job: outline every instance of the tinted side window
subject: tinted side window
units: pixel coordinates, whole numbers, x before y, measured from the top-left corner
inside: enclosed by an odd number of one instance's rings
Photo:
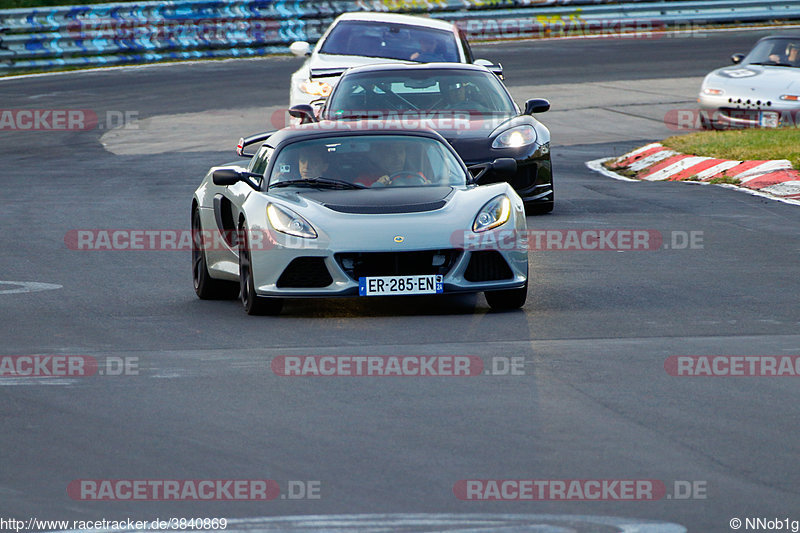
[[[270,158],[274,148],[267,146],[262,146],[254,157],[251,163],[250,171],[257,174],[263,175],[267,167]]]

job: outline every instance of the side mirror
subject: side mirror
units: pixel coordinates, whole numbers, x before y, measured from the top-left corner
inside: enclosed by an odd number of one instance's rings
[[[470,181],[470,183],[478,183],[487,173],[491,172],[495,176],[504,179],[513,177],[517,170],[517,162],[512,158],[498,158],[489,163],[482,163],[470,166],[468,169],[471,173],[477,171],[477,173]]]
[[[296,41],[291,44],[289,48],[291,53],[298,57],[303,57],[311,54],[311,47],[309,43],[305,41]]]
[[[733,64],[739,64],[744,59],[745,55],[745,54],[740,53],[736,53],[731,56],[731,60]]]
[[[524,114],[529,115],[536,113],[542,113],[548,111],[550,108],[550,102],[545,99],[530,99],[526,101],[525,106]]]
[[[240,172],[233,169],[225,168],[213,171],[212,178],[214,184],[220,186],[228,186],[233,185],[238,182],[242,181],[243,177]]]
[[[212,180],[215,185],[220,186],[231,186],[241,181],[247,184],[254,189],[258,189],[259,185],[255,180],[262,179],[264,176],[246,171],[240,171],[229,168],[222,168],[214,171],[212,175]]]
[[[314,109],[311,105],[307,104],[299,104],[290,108],[289,111],[290,116],[300,119],[302,125],[303,124],[317,122],[317,119],[315,114]]]
[[[503,178],[511,178],[517,173],[517,163],[515,159],[511,158],[496,158],[491,164],[490,170],[496,175]]]

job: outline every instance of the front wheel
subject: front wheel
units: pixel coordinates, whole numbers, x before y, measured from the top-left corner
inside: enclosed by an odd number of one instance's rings
[[[239,293],[239,286],[236,282],[212,278],[209,273],[205,253],[205,243],[200,218],[199,209],[195,208],[192,214],[192,232],[193,236],[192,259],[192,268],[194,289],[199,298],[216,300],[225,299],[235,299]]]
[[[261,297],[256,294],[252,272],[252,267],[249,240],[245,225],[243,222],[239,227],[239,275],[240,281],[239,285],[242,304],[248,315],[276,315],[280,313],[284,302],[279,298],[271,298]]]
[[[528,288],[528,284],[526,279],[525,285],[521,288],[517,289],[510,289],[494,291],[486,291],[485,295],[487,302],[492,309],[497,310],[511,310],[520,308],[524,305],[527,298]]]

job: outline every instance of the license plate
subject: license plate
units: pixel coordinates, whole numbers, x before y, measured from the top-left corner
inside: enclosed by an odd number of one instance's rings
[[[435,294],[443,293],[443,284],[441,275],[414,275],[412,276],[395,276],[363,277],[359,278],[359,296],[400,295]]]
[[[760,111],[759,114],[759,124],[761,127],[776,128],[778,127],[778,113],[770,111]]]

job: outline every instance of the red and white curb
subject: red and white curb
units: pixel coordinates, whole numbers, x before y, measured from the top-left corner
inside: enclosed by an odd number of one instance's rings
[[[784,160],[736,161],[682,154],[669,149],[658,143],[652,143],[632,151],[618,158],[605,158],[585,163],[589,168],[612,178],[627,181],[686,181],[706,184],[716,178],[730,178],[739,180],[739,185],[719,184],[724,187],[738,189],[755,195],[800,205],[800,171],[792,169],[790,161]],[[614,170],[623,170],[636,172],[636,180],[619,174]]]

